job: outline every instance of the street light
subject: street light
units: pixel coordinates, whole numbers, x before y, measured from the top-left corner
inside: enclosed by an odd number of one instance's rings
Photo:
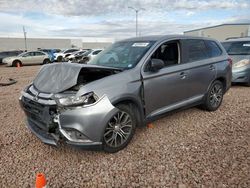
[[[137,9],[133,7],[129,6],[128,8],[129,8],[135,11],[136,13],[136,38],[138,35],[138,12],[142,10],[146,10],[143,8],[141,8]]]

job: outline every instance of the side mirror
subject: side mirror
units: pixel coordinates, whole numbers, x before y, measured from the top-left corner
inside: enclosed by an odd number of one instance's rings
[[[150,63],[149,69],[150,71],[155,72],[156,72],[161,69],[165,67],[164,61],[160,59],[151,59],[149,65]]]

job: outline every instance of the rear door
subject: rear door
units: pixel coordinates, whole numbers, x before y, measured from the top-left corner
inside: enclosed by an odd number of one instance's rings
[[[205,94],[211,82],[215,79],[216,75],[216,68],[215,64],[217,63],[216,57],[219,56],[222,52],[215,42],[214,41],[210,41],[198,39],[183,39],[181,41],[183,48],[184,53],[183,54],[183,63],[187,64],[189,68],[189,82],[187,87],[188,87],[189,92],[187,92],[188,96],[188,97],[201,96]]]
[[[26,52],[28,53],[23,54],[21,58],[20,56],[20,61],[21,59],[22,64],[27,65],[33,64],[34,59],[33,61],[34,52]]]
[[[34,63],[37,64],[42,64],[46,56],[43,52],[34,52]]]

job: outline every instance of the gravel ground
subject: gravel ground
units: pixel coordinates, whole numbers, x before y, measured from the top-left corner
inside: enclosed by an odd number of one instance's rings
[[[0,187],[34,187],[36,173],[45,172],[49,187],[183,187],[250,187],[250,88],[242,86],[233,86],[225,96],[224,101],[220,109],[215,112],[207,112],[194,108],[169,115],[157,121],[153,122],[154,128],[141,128],[137,130],[133,139],[126,149],[114,154],[109,154],[99,151],[89,151],[72,148],[64,145],[58,148],[52,147],[42,143],[25,127],[25,117],[18,104],[18,99],[21,89],[31,81],[41,66],[31,66],[19,68],[12,68],[0,67],[0,82],[9,77],[17,79],[18,83],[14,85],[0,88],[0,120],[1,124],[0,139]]]

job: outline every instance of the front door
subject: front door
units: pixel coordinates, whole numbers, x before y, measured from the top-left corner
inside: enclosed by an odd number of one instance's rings
[[[151,71],[146,69],[142,71],[142,76],[144,88],[144,99],[146,112],[146,116],[149,117],[155,116],[177,108],[187,99],[189,94],[188,85],[190,81],[189,78],[189,71],[184,63],[182,65],[181,50],[181,46],[179,40],[175,41],[172,41],[161,44],[152,54],[148,62],[149,63],[150,59],[160,59],[164,61],[165,67],[156,72]]]

